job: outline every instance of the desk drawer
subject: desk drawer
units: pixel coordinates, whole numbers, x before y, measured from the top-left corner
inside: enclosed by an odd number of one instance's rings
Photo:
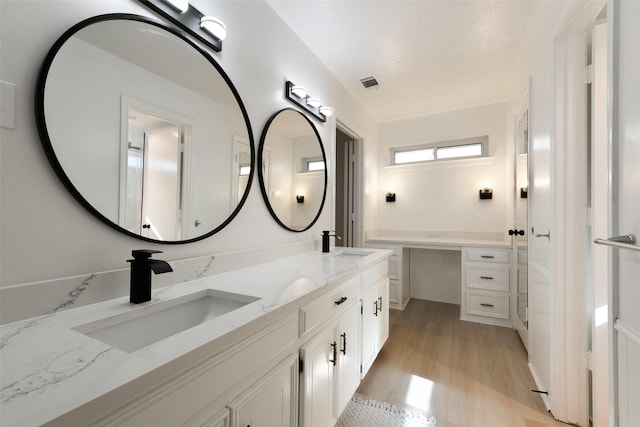
[[[300,336],[319,326],[327,322],[345,308],[358,301],[359,297],[360,281],[360,277],[358,276],[348,282],[330,293],[300,308],[299,331]]]
[[[503,265],[481,264],[483,265],[467,265],[465,269],[466,275],[466,287],[471,288],[492,290],[508,292],[509,290],[509,266]]]
[[[470,249],[466,249],[466,257],[467,261],[475,261],[497,263],[501,263],[510,264],[510,251],[506,250],[498,249],[468,248]]]
[[[466,294],[466,314],[478,315],[503,319],[509,319],[509,294],[497,294],[467,291]]]

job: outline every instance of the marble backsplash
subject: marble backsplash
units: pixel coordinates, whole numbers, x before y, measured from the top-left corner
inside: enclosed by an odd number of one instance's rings
[[[127,295],[129,291],[129,268],[115,270],[16,285],[0,288],[0,324],[5,324],[111,299]],[[319,249],[319,241],[310,240],[290,244],[258,248],[239,252],[223,253],[194,258],[178,260],[167,260],[173,268],[173,272],[153,276],[153,289],[188,281],[304,253]]]

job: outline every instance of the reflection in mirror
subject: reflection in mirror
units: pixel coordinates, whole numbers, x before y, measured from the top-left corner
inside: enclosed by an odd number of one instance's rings
[[[58,40],[45,60],[38,81],[36,105],[39,132],[50,162],[65,185],[84,207],[111,226],[130,235],[155,242],[180,243],[198,240],[216,232],[233,219],[247,197],[253,174],[254,145],[248,117],[237,92],[224,72],[208,53],[173,30],[141,16],[114,14],[91,18],[74,26]]]
[[[284,109],[273,115],[263,130],[258,156],[260,184],[265,202],[275,220],[286,229],[293,231],[303,231],[309,229],[317,220],[322,210],[326,195],[327,176],[326,169],[326,158],[320,137],[314,125],[299,111],[291,109]]]
[[[526,261],[528,250],[527,246],[528,226],[528,157],[529,135],[529,113],[527,108],[517,119],[516,128],[516,178],[515,211],[515,228],[519,230],[525,230],[524,235],[516,237],[518,252],[518,278],[517,313],[523,328],[528,329],[528,279],[527,274],[528,270]]]

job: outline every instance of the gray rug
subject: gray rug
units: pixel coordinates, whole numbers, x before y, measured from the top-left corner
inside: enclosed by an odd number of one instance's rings
[[[384,402],[367,399],[360,395],[356,394],[352,398],[339,419],[335,427],[436,427],[436,419],[432,416],[426,416],[420,412],[403,408]]]

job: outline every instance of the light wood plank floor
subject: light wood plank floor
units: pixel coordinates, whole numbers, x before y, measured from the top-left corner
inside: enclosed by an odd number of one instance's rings
[[[512,329],[459,321],[459,306],[428,301],[412,299],[404,311],[390,310],[390,337],[358,390],[360,394],[372,399],[385,401],[400,406],[419,410],[436,417],[438,427],[528,427],[567,426],[556,421],[548,414],[540,397],[530,391],[535,386],[528,369],[526,352],[516,332]]]

